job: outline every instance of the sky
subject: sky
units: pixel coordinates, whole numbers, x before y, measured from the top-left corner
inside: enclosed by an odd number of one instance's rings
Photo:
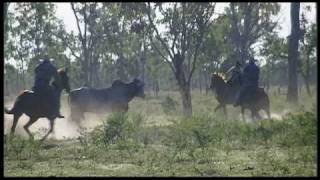
[[[78,34],[75,17],[72,11],[70,3],[53,3],[57,5],[56,15],[64,21],[66,29],[68,32],[73,31]],[[290,17],[290,3],[279,3],[281,4],[281,8],[278,16],[274,18],[279,19],[279,23],[281,28],[278,32],[280,37],[287,37],[290,33],[291,28]],[[301,3],[300,9],[300,13],[301,15],[301,11],[305,12],[304,8],[308,5],[311,5],[311,12],[307,12],[306,15],[307,19],[311,21],[312,22],[316,22],[316,3]],[[228,6],[228,3],[217,3],[216,7],[216,11],[217,13],[221,13],[223,12],[225,7]]]

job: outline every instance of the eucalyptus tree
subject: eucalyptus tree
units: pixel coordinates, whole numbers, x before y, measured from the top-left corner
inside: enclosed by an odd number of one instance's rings
[[[104,43],[103,32],[103,26],[99,23],[103,21],[101,14],[101,6],[96,2],[92,3],[71,3],[71,7],[75,16],[78,33],[77,35],[71,34],[69,38],[64,38],[69,40],[65,42],[68,46],[76,60],[76,61],[80,62],[81,72],[81,78],[84,82],[83,83],[90,86],[99,84],[99,80],[98,71],[100,64],[99,60],[103,51],[102,49],[101,49]],[[73,42],[77,37],[79,41]]]
[[[263,45],[260,51],[260,54],[265,58],[266,62],[265,66],[263,67],[261,75],[265,82],[267,87],[267,90],[269,90],[271,83],[274,79],[278,79],[281,76],[283,80],[287,79],[287,75],[285,73],[281,75],[278,74],[281,72],[286,72],[287,70],[287,61],[286,61],[288,56],[287,47],[287,42],[285,38],[283,38],[279,37],[277,33],[273,32],[267,34],[264,39]]]
[[[277,21],[273,18],[279,12],[280,8],[279,3],[262,3],[252,2],[244,3],[230,3],[230,7],[226,9],[226,14],[230,20],[231,25],[229,31],[228,30],[229,36],[228,40],[235,50],[234,54],[234,58],[235,58],[244,64],[248,57],[253,56],[254,52],[253,45],[259,41],[264,35],[273,31],[277,25]]]
[[[317,27],[315,23],[310,24],[312,25],[306,26],[306,22],[303,22],[303,31],[305,32],[303,36],[302,35],[300,50],[300,57],[298,60],[298,70],[299,72],[302,76],[304,80],[306,89],[309,96],[310,95],[311,96],[310,84],[311,68],[317,66],[316,58],[317,36]],[[304,15],[303,18],[301,19],[304,19]]]
[[[291,3],[291,33],[289,37],[288,52],[288,85],[287,98],[287,102],[294,104],[298,103],[297,73],[298,57],[299,55],[298,50],[300,35],[301,35],[300,30],[300,23],[299,19],[300,9],[300,3]]]
[[[179,89],[180,94],[182,98],[183,112],[184,116],[192,116],[192,109],[190,87],[191,78],[196,68],[198,56],[203,46],[203,39],[208,32],[207,32],[211,22],[214,11],[215,3],[156,3],[152,5],[148,2],[146,10],[148,15],[148,22],[150,29],[149,37],[153,46],[158,52],[164,61],[168,63],[175,76]],[[162,53],[154,42],[156,38],[161,44],[161,48],[165,49],[165,53]],[[160,19],[155,19],[155,11],[159,11],[161,15]],[[165,26],[166,28],[163,33],[159,32],[159,25]]]
[[[61,42],[52,35],[61,28],[63,28],[62,23],[55,16],[55,6],[51,3],[11,3],[7,18],[9,25],[8,34],[6,44],[6,60],[12,59],[18,68],[18,72],[22,81],[22,86],[18,88],[30,88],[31,84],[29,76],[33,74],[33,70],[40,56],[46,54],[56,59],[61,60],[60,55],[64,52],[64,48]],[[29,83],[25,82],[29,79]]]

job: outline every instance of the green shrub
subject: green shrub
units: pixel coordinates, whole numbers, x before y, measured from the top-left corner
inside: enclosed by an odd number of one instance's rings
[[[124,133],[123,132],[125,128],[125,125],[127,121],[127,115],[123,113],[113,113],[107,120],[107,122],[104,122],[103,129],[103,140],[105,144],[114,144],[118,139],[123,137]]]
[[[169,96],[165,96],[167,97],[161,102],[161,106],[163,110],[164,113],[168,115],[171,115],[175,113],[177,109],[176,108],[176,107],[178,104],[176,101]]]

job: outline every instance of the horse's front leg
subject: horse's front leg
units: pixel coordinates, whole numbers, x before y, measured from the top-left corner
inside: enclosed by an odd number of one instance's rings
[[[49,119],[50,123],[50,129],[46,135],[40,140],[43,141],[44,141],[51,132],[52,134],[54,127],[54,122],[55,118],[53,119]]]
[[[223,109],[225,116],[226,119],[228,119],[226,108],[226,105],[223,105]]]
[[[241,106],[241,110],[242,120],[244,121],[245,120],[244,117],[244,108],[245,107]]]
[[[221,104],[217,104],[219,105],[215,108],[214,112],[215,112],[223,106]]]
[[[28,133],[29,137],[33,139],[34,138],[32,134],[30,132],[28,128],[35,122],[39,119],[38,118],[32,117],[30,117],[29,121],[27,123],[24,127],[25,131]]]
[[[255,113],[252,109],[251,111],[251,115],[252,121],[255,121]]]
[[[259,111],[255,111],[255,114],[254,112],[256,119],[261,120],[262,119],[259,113]]]
[[[13,123],[12,125],[10,134],[13,135],[15,131],[15,129],[17,125],[18,121],[22,114],[14,114],[14,118]]]

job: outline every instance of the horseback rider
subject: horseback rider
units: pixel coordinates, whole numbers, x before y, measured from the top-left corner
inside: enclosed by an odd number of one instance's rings
[[[49,60],[48,56],[45,56],[36,67],[34,73],[35,71],[35,81],[34,85],[32,89],[35,93],[43,97],[46,97],[49,93],[49,98],[54,105],[54,110],[53,114],[59,118],[64,118],[64,117],[60,112],[60,99],[58,95],[58,93],[55,93],[50,85],[50,82],[53,77],[54,79],[59,78],[58,74],[57,69],[51,62],[53,62],[53,59]]]
[[[230,68],[227,72],[227,74],[231,74],[230,77],[227,82],[228,84],[233,85],[234,81],[235,83],[237,79],[241,85],[242,81],[241,83],[242,79],[241,81],[241,64],[238,60],[235,65]]]
[[[252,95],[258,87],[259,81],[259,75],[260,71],[259,67],[255,64],[256,60],[252,57],[249,59],[249,63],[246,66],[243,71],[242,78],[243,76],[243,84],[242,84],[239,92],[236,97],[235,104],[234,102],[234,107],[235,107],[242,103],[242,100],[249,95]]]

